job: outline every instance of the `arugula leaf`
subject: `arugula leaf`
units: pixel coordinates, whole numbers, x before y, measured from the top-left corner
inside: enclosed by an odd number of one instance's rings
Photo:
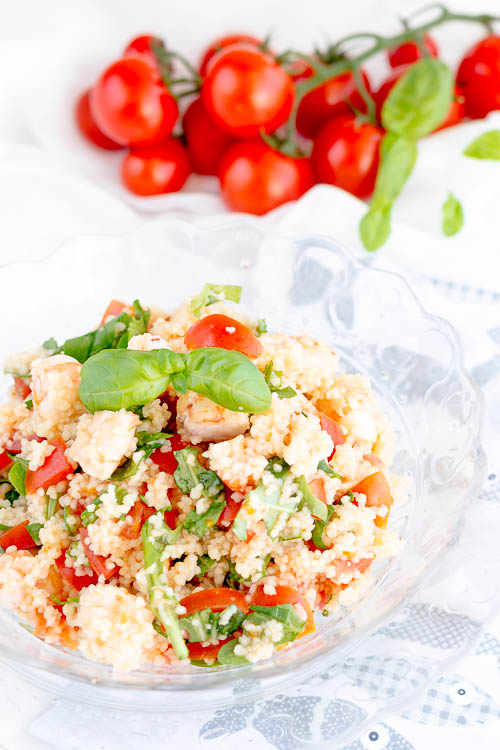
[[[306,621],[301,619],[297,614],[292,604],[280,604],[282,605],[270,606],[253,605],[250,607],[251,613],[247,616],[246,620],[255,624],[260,625],[270,618],[274,619],[283,624],[283,637],[278,641],[276,645],[292,641],[301,633],[305,626]]]
[[[261,318],[257,320],[256,332],[258,336],[260,336],[268,331],[266,320],[262,318]]]
[[[199,515],[194,509],[190,511],[184,522],[184,526],[187,531],[201,538],[206,533],[216,524],[226,504],[225,500],[221,499],[213,502],[205,512]]]
[[[240,639],[233,639],[222,646],[219,650],[217,658],[219,664],[224,665],[247,665],[250,663],[245,657],[234,654],[234,649]]]
[[[39,535],[40,531],[44,524],[38,523],[27,524],[26,529],[27,531],[37,546],[41,546],[41,541]]]
[[[144,565],[151,607],[155,615],[163,627],[174,649],[177,659],[182,660],[188,658],[188,651],[182,635],[176,611],[178,602],[172,591],[164,584],[164,565],[162,559],[162,554],[166,545],[161,537],[156,537],[156,526],[159,517],[165,537],[171,531],[164,520],[163,511],[159,512],[145,521],[141,531],[141,535],[144,555]]]
[[[447,199],[442,206],[442,229],[445,236],[452,236],[459,232],[463,225],[464,216],[462,207],[458,199],[450,192],[448,195]]]
[[[500,128],[483,133],[474,140],[464,149],[463,154],[471,158],[486,160],[500,160]]]
[[[238,303],[240,302],[242,287],[233,285],[225,285],[206,283],[199,295],[191,300],[190,306],[194,317],[198,319],[203,308],[219,301],[228,300]]]
[[[198,578],[203,578],[210,568],[212,568],[216,561],[211,558],[208,554],[204,554],[199,556],[197,562],[198,566],[200,569],[200,573],[198,574]]]
[[[284,388],[281,388],[283,371],[277,371],[273,370],[273,363],[271,360],[266,366],[264,372],[264,377],[266,382],[269,387],[270,391],[276,393],[280,399],[285,398],[291,398],[297,395],[297,393],[292,387],[288,386]]]
[[[86,362],[90,357],[103,350],[121,348],[125,350],[131,338],[146,331],[150,314],[149,310],[144,310],[136,299],[133,304],[134,308],[134,317],[125,311],[118,315],[91,332],[66,340],[60,349],[66,354],[73,357],[82,363]]]
[[[318,463],[317,469],[325,472],[329,477],[334,478],[339,478],[342,482],[342,476],[333,470],[326,460],[324,459]]]
[[[326,526],[334,513],[335,509],[333,505],[329,505],[327,509],[327,516],[326,520],[315,520],[314,528],[312,534],[312,541],[316,547],[323,550],[328,548],[323,541],[323,533]]]
[[[299,510],[305,505],[310,511],[312,515],[325,521],[327,517],[327,505],[315,496],[308,486],[305,476],[302,475],[295,480],[302,497],[299,504]]]
[[[16,491],[22,496],[26,496],[26,490],[25,481],[28,468],[28,462],[24,459],[18,456],[10,455],[14,462],[8,473],[8,477],[10,482]]]

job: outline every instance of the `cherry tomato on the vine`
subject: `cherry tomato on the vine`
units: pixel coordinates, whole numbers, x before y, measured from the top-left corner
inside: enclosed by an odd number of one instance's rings
[[[210,66],[202,86],[202,98],[207,111],[217,124],[236,137],[247,138],[257,137],[262,130],[271,133],[286,121],[291,111],[294,95],[294,87],[291,79],[282,67],[268,54],[250,46],[241,44],[230,47],[220,53]]]
[[[111,139],[100,130],[95,122],[90,109],[89,99],[90,91],[88,90],[81,95],[76,104],[75,111],[75,118],[79,129],[84,136],[95,145],[106,150],[119,150],[124,149],[122,145],[117,143]]]
[[[299,105],[297,115],[297,128],[298,132],[308,138],[313,138],[323,124],[333,116],[348,114],[353,114],[353,107],[362,112],[366,111],[366,105],[358,89],[353,73],[347,70],[304,95]],[[363,70],[362,75],[365,86],[368,92],[371,90],[369,79]]]
[[[134,147],[124,158],[121,168],[121,174],[124,185],[133,193],[144,196],[175,192],[183,186],[190,173],[190,164],[187,152],[178,139],[170,138],[163,143],[151,144]]]
[[[200,63],[199,72],[203,79],[206,76],[209,64],[218,53],[225,48],[232,45],[242,43],[248,44],[257,48],[262,48],[263,42],[254,36],[243,34],[233,34],[231,35],[227,35],[217,39],[212,44],[204,53]]]
[[[388,61],[391,67],[395,68],[401,65],[410,64],[423,58],[424,54],[420,45],[414,41],[407,41],[396,48],[388,51]],[[439,52],[438,47],[435,41],[429,34],[425,34],[422,39],[422,43],[428,56],[434,57],[438,58]]]
[[[465,98],[466,111],[468,116],[475,119],[484,117],[491,111],[500,109],[500,36],[490,35],[479,42],[468,51],[460,64],[457,75],[457,83]]]
[[[156,43],[163,46],[163,42],[160,38],[153,35],[141,35],[135,38],[124,48],[124,56],[137,56],[143,58],[156,66],[156,57],[152,49],[152,44]]]
[[[432,132],[435,132],[458,124],[467,116],[465,97],[460,86],[455,85],[454,90],[454,96],[447,115],[444,121]]]
[[[311,158],[314,170],[318,181],[335,185],[361,198],[369,196],[373,192],[379,160],[379,149],[383,133],[382,129],[368,123],[359,123],[353,115],[347,115],[329,120],[318,133],[315,139]]]
[[[233,137],[214,122],[204,107],[202,100],[198,98],[191,103],[184,114],[183,127],[185,137],[193,171],[203,175],[216,175],[223,153],[233,141]]]
[[[90,105],[93,116],[99,128],[111,138],[124,145],[131,145],[162,140],[170,135],[177,119],[178,109],[176,100],[166,88],[153,66],[145,60],[138,57],[127,57],[110,65],[99,78],[90,95]]]
[[[295,158],[283,154],[271,148],[261,140],[237,142],[231,146],[222,158],[219,170],[219,177],[223,196],[229,206],[234,210],[261,215],[286,202],[298,199],[313,185],[314,180],[310,162],[305,158]]]

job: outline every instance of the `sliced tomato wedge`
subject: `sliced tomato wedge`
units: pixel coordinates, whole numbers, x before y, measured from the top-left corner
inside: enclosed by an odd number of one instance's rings
[[[237,351],[251,358],[258,357],[262,352],[262,345],[258,339],[251,330],[238,321],[222,314],[214,314],[201,319],[188,329],[184,338],[185,345],[189,350],[205,347],[217,347]]]
[[[220,611],[233,604],[240,608],[243,612],[248,613],[248,602],[244,593],[239,591],[222,587],[202,590],[189,595],[181,600],[180,604],[186,608],[186,612],[183,616],[188,616],[198,611],[209,608],[215,612]]]
[[[131,518],[131,522],[126,524],[121,531],[121,536],[122,536],[128,539],[135,539],[140,535],[142,527],[147,519],[156,512],[155,508],[149,507],[143,502],[139,500],[132,507],[127,516]]]
[[[282,604],[298,604],[303,608],[306,613],[306,624],[303,631],[298,637],[304,636],[315,631],[315,625],[313,613],[311,607],[305,599],[296,589],[287,586],[277,585],[275,594],[271,595],[265,593],[262,586],[258,588],[254,593],[250,607],[253,605],[264,606],[276,606]]]
[[[207,646],[203,646],[202,643],[191,643],[187,642],[186,645],[188,649],[190,660],[217,659],[220,648],[227,643],[236,639],[233,633],[231,636],[218,642],[218,643]]]
[[[12,464],[12,460],[6,451],[4,451],[0,453],[0,471],[8,467]]]
[[[174,451],[181,450],[189,446],[189,444],[183,441],[178,434],[175,434],[169,439],[171,448],[166,452],[162,452],[161,448],[156,449],[151,455],[153,462],[158,465],[161,470],[172,475],[178,466],[177,460],[174,455]]]
[[[132,315],[133,314],[133,310],[130,306],[123,302],[115,299],[112,299],[109,303],[103,315],[100,325],[103,325],[109,317],[115,317],[119,315],[124,311],[125,311]]]
[[[241,507],[243,500],[237,501],[232,498],[233,490],[226,486],[224,489],[225,495],[226,505],[219,517],[218,523],[217,525],[224,530],[228,530],[232,525],[237,514]]]
[[[92,574],[80,576],[76,575],[75,569],[66,565],[66,555],[67,549],[64,549],[59,557],[55,560],[55,564],[62,577],[74,588],[80,590],[92,584],[98,584],[98,576],[94,571]]]
[[[27,529],[29,523],[28,519],[15,526],[4,533],[0,537],[0,547],[4,550],[11,546],[16,546],[18,550],[27,550],[38,546],[29,533]]]
[[[26,493],[33,493],[40,488],[46,489],[50,486],[56,484],[64,479],[70,474],[74,474],[74,469],[66,457],[65,453],[66,449],[66,445],[64,441],[60,436],[49,442],[56,447],[52,454],[46,458],[42,466],[35,471],[28,470],[26,474]]]
[[[332,440],[334,448],[331,454],[328,458],[328,462],[333,456],[337,446],[345,443],[345,437],[340,424],[330,417],[325,414],[321,414],[320,419],[321,429],[327,432]]]
[[[27,381],[23,378],[18,376],[13,376],[14,383],[16,390],[19,395],[23,400],[27,398],[31,392],[31,388]]]
[[[107,558],[103,556],[95,554],[92,550],[88,539],[89,535],[88,529],[85,527],[81,527],[79,531],[81,540],[85,554],[92,568],[97,576],[103,576],[106,581],[118,572],[118,566],[116,565],[109,569],[107,565],[106,566]]]

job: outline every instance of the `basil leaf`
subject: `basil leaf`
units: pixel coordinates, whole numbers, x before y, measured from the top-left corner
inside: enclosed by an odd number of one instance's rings
[[[228,636],[240,627],[246,616],[244,612],[235,605],[228,605],[228,607],[217,615],[217,627],[218,635]]]
[[[380,159],[380,164],[378,169],[372,206],[376,207],[379,202],[383,205],[387,202],[392,202],[400,193],[414,166],[417,155],[417,145],[415,141],[405,136],[389,132],[385,134],[381,144]]]
[[[201,642],[213,639],[219,636],[226,636],[230,634],[240,627],[246,616],[244,612],[235,605],[231,605],[219,613],[215,613],[210,609],[202,610],[191,615],[180,618],[180,626],[188,632],[188,638],[189,642]]]
[[[391,218],[391,204],[377,207],[371,207],[361,220],[359,228],[360,236],[362,243],[366,250],[370,251],[374,251],[383,245],[390,235],[391,229],[390,216]]]
[[[442,206],[442,229],[445,236],[452,236],[459,232],[463,225],[464,218],[462,206],[458,200],[450,192],[447,199]]]
[[[98,507],[103,503],[99,496],[89,504],[94,506],[94,510],[89,510],[88,507],[81,513],[80,519],[84,528],[96,522],[97,518],[96,512]]]
[[[234,639],[223,645],[218,652],[217,661],[222,665],[248,665],[250,662],[242,656],[234,654],[234,648],[238,643],[238,639]]]
[[[200,394],[229,410],[251,413],[264,413],[271,407],[271,393],[263,375],[249,358],[239,352],[215,347],[208,347],[194,350],[186,355],[187,388]]]
[[[132,456],[115,470],[111,476],[111,480],[120,481],[134,476],[137,472],[141,463],[152,454],[155,450],[163,445],[168,438],[172,437],[172,433],[149,433],[145,431],[136,432],[137,441],[136,452],[142,451],[142,454],[137,461]]]
[[[327,524],[330,520],[335,510],[334,506],[330,505],[327,509],[327,516],[326,520],[316,520],[312,534],[312,540],[316,547],[323,550],[328,548],[323,541],[323,533],[325,528]]]
[[[52,352],[55,354],[60,352],[62,348],[58,346],[57,342],[54,337],[52,337],[43,342],[42,346],[43,348]]]
[[[78,596],[76,597],[69,597],[66,601],[62,601],[57,597],[53,594],[51,594],[51,599],[59,606],[63,606],[67,604],[78,604],[80,600]]]
[[[45,519],[48,520],[53,517],[56,511],[57,505],[57,498],[51,498],[47,497],[46,502],[46,506]]]
[[[3,532],[7,531],[13,528],[13,527],[8,525],[0,524],[0,531]]]
[[[238,588],[237,584],[250,582],[254,576],[250,576],[244,579],[240,574],[237,573],[235,565],[232,561],[228,560],[229,570],[224,579],[224,585],[234,589]],[[265,577],[267,566],[272,556],[270,552],[262,561],[261,578]]]
[[[256,488],[248,493],[233,523],[232,530],[241,540],[246,540],[246,523],[244,519],[244,508],[254,500],[263,505],[268,507],[264,520],[268,535],[273,538],[273,533],[278,520],[289,517],[298,508],[299,498],[297,497],[288,503],[282,504],[280,500],[285,479],[289,474],[289,465],[281,459],[272,458],[264,471],[272,473],[277,479],[271,487],[261,481]]]
[[[488,131],[480,135],[465,148],[463,152],[464,155],[472,158],[484,160],[500,160],[500,129]]]
[[[172,372],[184,369],[184,356],[165,349],[146,352],[122,349],[102,351],[93,356],[84,363],[80,371],[81,382],[79,388],[80,399],[86,408],[92,412],[103,410],[117,410],[145,404],[150,402],[166,390]]]
[[[342,482],[342,476],[333,470],[330,466],[327,461],[323,459],[318,464],[317,469],[325,472],[329,477],[334,478],[339,478]]]
[[[423,137],[435,129],[443,122],[447,115],[452,101],[454,80],[450,69],[443,61],[433,58],[425,58],[412,65],[392,88],[382,108],[381,118],[384,129],[414,140]]]
[[[139,301],[134,300],[134,317],[125,312],[110,320],[91,332],[66,340],[61,348],[64,353],[75,358],[82,363],[100,351],[107,349],[126,348],[129,341],[134,335],[145,333],[150,314],[149,310],[145,310],[141,307]]]
[[[280,399],[283,398],[291,398],[297,395],[296,391],[289,386],[281,389],[282,379],[282,371],[277,371],[273,370],[273,363],[271,360],[266,366],[264,370],[264,378],[269,387],[270,391],[276,393]]]
[[[266,320],[263,318],[261,318],[257,320],[256,332],[258,336],[260,336],[268,331]]]
[[[242,287],[233,285],[222,285],[206,283],[201,292],[198,296],[192,299],[190,304],[191,310],[195,318],[199,318],[202,309],[207,306],[219,301],[228,300],[238,303],[240,302]]]
[[[24,401],[25,405],[28,409],[32,409],[33,407],[33,402],[32,398],[29,398]]]
[[[162,529],[168,537],[167,532],[171,532],[164,520],[162,510],[150,518],[143,524],[141,535],[144,557],[144,567],[150,600],[150,604],[153,612],[163,627],[174,649],[176,655],[179,660],[188,658],[188,651],[182,635],[176,611],[178,602],[164,582],[164,564],[162,560],[162,555],[166,545],[157,535],[157,520],[151,521],[159,516],[161,520]]]
[[[215,563],[215,560],[211,559],[208,554],[204,554],[199,556],[197,562],[200,572],[198,575],[198,578],[203,578],[208,571],[212,568]]]
[[[8,477],[10,482],[19,495],[26,496],[26,490],[25,481],[28,468],[28,462],[18,456],[12,456],[14,462],[8,473]]]
[[[203,495],[212,499],[223,493],[224,485],[216,473],[205,469],[200,463],[198,459],[198,450],[194,448],[188,447],[174,452],[178,465],[173,474],[175,482],[182,493],[187,495],[199,484],[203,484]]]
[[[305,505],[310,511],[313,516],[322,520],[326,520],[327,516],[327,505],[316,497],[313,492],[309,488],[305,476],[303,474],[295,480],[302,495],[302,498],[298,507],[301,508]]]
[[[205,512],[199,515],[194,509],[190,511],[184,522],[184,528],[189,532],[201,538],[209,530],[217,523],[222,512],[226,505],[226,501],[224,499],[213,502]]]
[[[253,605],[250,607],[251,613],[245,620],[258,625],[262,624],[267,619],[272,618],[283,624],[283,637],[278,641],[276,645],[292,641],[301,633],[307,623],[298,616],[292,604],[283,604],[274,606],[261,606]]]
[[[27,531],[37,546],[41,546],[41,541],[39,535],[40,530],[43,528],[43,524],[38,523],[27,524],[26,529]]]
[[[20,494],[17,490],[12,487],[10,488],[12,489],[7,490],[4,496],[4,500],[5,498],[10,504],[12,506],[15,500],[19,498]],[[6,485],[10,487],[12,485]]]
[[[242,517],[239,510],[233,522],[231,529],[235,535],[243,541],[246,541],[247,535],[247,526],[246,522]]]

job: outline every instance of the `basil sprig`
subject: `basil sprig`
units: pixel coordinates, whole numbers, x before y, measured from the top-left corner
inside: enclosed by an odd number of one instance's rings
[[[462,227],[464,219],[463,210],[459,200],[451,193],[449,193],[447,199],[442,206],[442,229],[445,236],[452,236],[459,232]]]
[[[162,394],[170,383],[181,393],[187,389],[197,392],[229,410],[250,413],[263,413],[271,407],[271,394],[263,376],[253,362],[239,352],[212,347],[195,349],[185,355],[165,349],[144,352],[124,349],[106,350],[94,355],[82,365],[79,395],[82,402],[89,411],[128,409],[148,403]]]
[[[485,132],[479,136],[464,149],[463,154],[467,157],[484,160],[500,160],[500,129],[496,129]]]
[[[228,300],[238,303],[240,302],[242,287],[233,285],[225,285],[206,283],[201,292],[198,296],[192,299],[190,304],[191,310],[195,318],[199,318],[202,309],[207,306],[219,301]]]

